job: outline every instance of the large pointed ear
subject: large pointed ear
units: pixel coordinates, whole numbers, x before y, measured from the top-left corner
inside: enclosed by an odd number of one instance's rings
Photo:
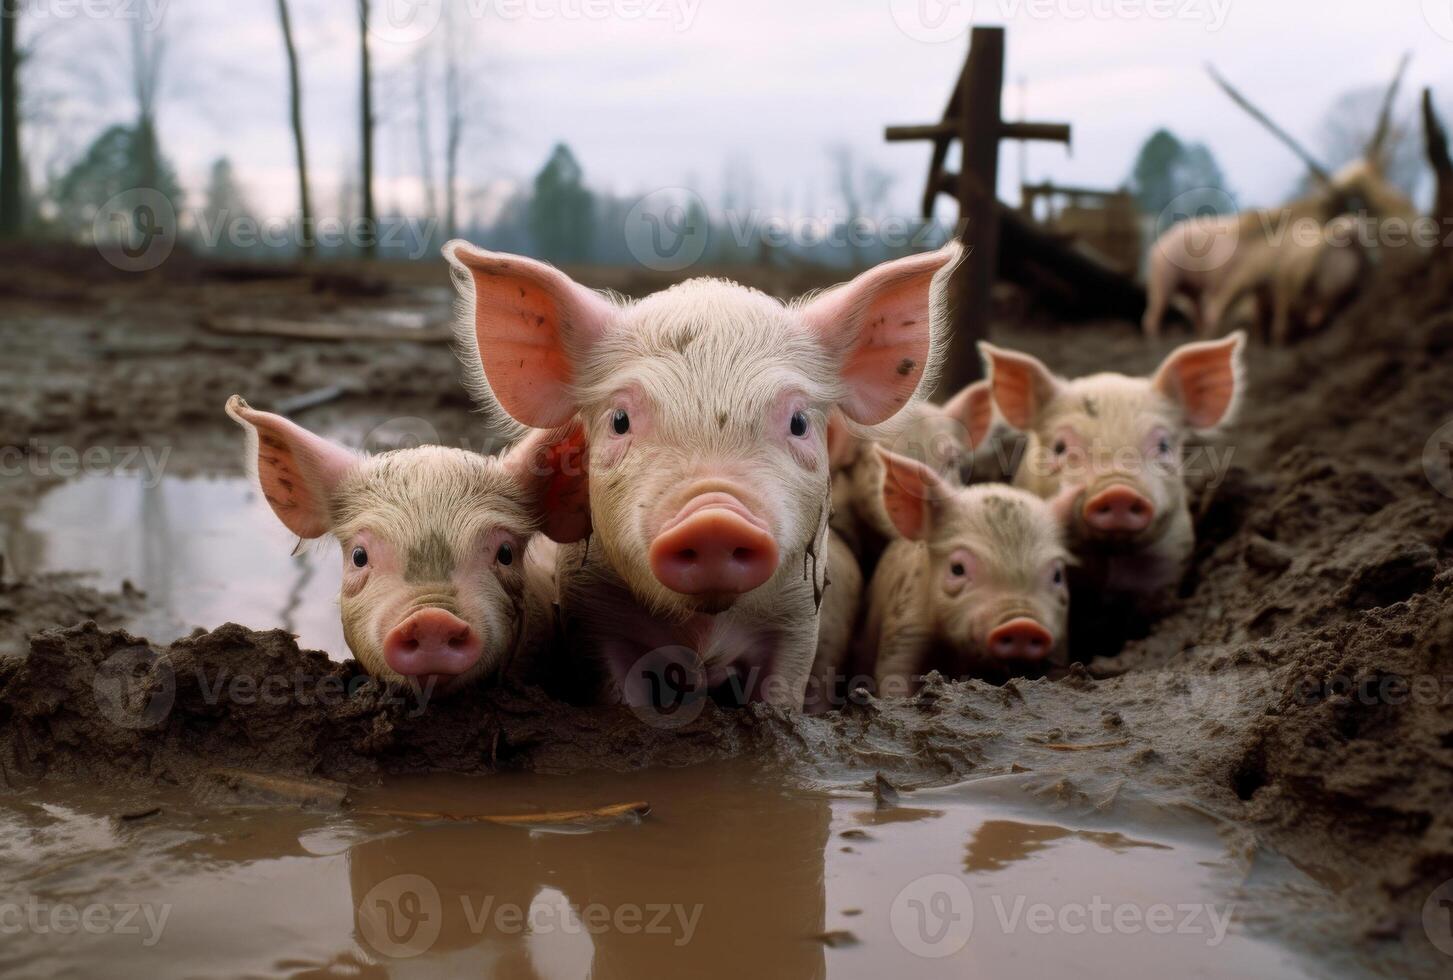
[[[947,278],[963,253],[960,245],[955,240],[937,251],[886,262],[811,300],[800,310],[804,323],[841,362],[841,376],[846,392],[838,407],[854,422],[869,426],[885,422],[922,393],[936,372],[946,332]]]
[[[1221,340],[1192,343],[1181,346],[1168,355],[1152,378],[1153,387],[1180,406],[1189,427],[1199,430],[1214,429],[1233,421],[1244,386],[1243,351],[1247,335],[1242,331],[1238,331]]]
[[[316,538],[327,532],[331,526],[330,503],[340,483],[360,462],[356,454],[277,415],[252,409],[239,395],[233,395],[225,405],[226,413],[247,430],[249,466],[254,466],[263,495],[280,521],[293,533],[304,539]]]
[[[551,540],[561,543],[576,542],[589,536],[591,529],[588,472],[588,449],[584,429],[577,419],[556,430],[534,430],[509,449],[504,458],[505,467],[533,494],[541,529]]]
[[[534,260],[509,254],[489,252],[458,240],[447,243],[442,250],[452,267],[461,302],[456,337],[466,359],[478,362],[488,392],[504,412],[521,424],[534,428],[557,428],[570,420],[576,409],[573,389],[575,366],[606,331],[617,308],[602,295],[580,285],[555,268]]]
[[[877,447],[883,465],[882,497],[885,510],[897,531],[908,540],[923,540],[930,534],[935,514],[939,506],[952,493],[947,484],[926,465],[884,449]]]
[[[974,450],[983,445],[992,429],[994,418],[994,405],[989,381],[985,380],[968,385],[943,405],[943,412],[962,426],[966,432],[968,449]]]
[[[1031,429],[1037,416],[1058,393],[1061,383],[1043,363],[1032,356],[999,348],[986,342],[980,342],[979,349],[984,360],[993,402],[1010,427],[1023,431]]]

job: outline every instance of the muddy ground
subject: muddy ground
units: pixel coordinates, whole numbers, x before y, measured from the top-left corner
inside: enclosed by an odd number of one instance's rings
[[[788,718],[757,707],[732,711],[711,706],[678,730],[644,723],[627,711],[567,709],[525,689],[418,707],[261,623],[224,626],[159,649],[118,629],[146,597],[104,594],[65,576],[0,583],[0,727],[0,781],[12,788],[51,778],[137,786],[191,783],[203,770],[222,765],[367,783],[385,773],[445,770],[630,768],[748,754],[777,762],[809,779],[883,775],[902,788],[1027,769],[1063,774],[1057,792],[1109,797],[1123,790],[1189,803],[1223,819],[1238,847],[1279,852],[1332,888],[1331,905],[1281,924],[1298,941],[1340,951],[1350,964],[1421,973],[1448,966],[1421,929],[1423,901],[1453,873],[1453,433],[1453,390],[1453,266],[1423,264],[1386,275],[1326,332],[1285,352],[1252,347],[1246,411],[1223,444],[1234,453],[1227,477],[1199,500],[1199,543],[1193,572],[1158,622],[1119,624],[1131,638],[1103,636],[1093,659],[1057,678],[1004,684],[933,682],[913,700],[869,703],[826,718]],[[443,265],[276,276],[172,261],[159,273],[127,277],[82,254],[62,252],[0,261],[0,442],[39,460],[58,447],[170,446],[169,472],[240,472],[239,441],[220,404],[234,390],[261,406],[341,384],[345,394],[303,414],[309,424],[406,416],[427,417],[445,441],[481,442],[448,347],[399,341],[295,342],[217,333],[208,319],[235,314],[338,317],[386,305],[448,309]],[[1002,325],[994,340],[1038,354],[1065,374],[1105,369],[1149,370],[1183,334],[1149,345],[1128,324],[1066,325]],[[40,464],[0,477],[0,508],[19,513],[59,477]],[[274,698],[217,697],[220,682],[288,678]],[[581,280],[637,293],[659,283],[582,269]],[[776,274],[766,288],[791,292],[815,284],[811,273]]]

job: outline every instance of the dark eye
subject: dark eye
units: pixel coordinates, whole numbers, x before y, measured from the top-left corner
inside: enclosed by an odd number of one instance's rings
[[[1067,445],[1064,439],[1057,439],[1053,445],[1053,451],[1056,456],[1063,456],[1067,451]]]
[[[1158,452],[1162,455],[1169,455],[1171,452],[1171,445],[1169,439],[1163,436],[1160,439],[1158,443]]]
[[[960,562],[954,562],[951,566],[951,571],[954,576],[962,577],[966,572],[965,566]]]
[[[513,550],[510,543],[505,542],[500,545],[496,555],[496,560],[498,564],[506,566],[512,564],[513,558]]]
[[[362,546],[354,548],[351,554],[351,561],[355,567],[362,568],[366,566],[368,562],[368,556],[366,551]]]
[[[630,419],[628,413],[623,409],[616,409],[612,417],[612,429],[618,435],[624,435],[628,433],[630,429]]]
[[[792,414],[790,421],[790,432],[795,437],[804,437],[808,431],[808,421],[805,413],[801,411],[797,411]]]
[[[1064,570],[1059,567],[1055,567],[1053,574],[1053,584],[1058,587],[1064,583]]]

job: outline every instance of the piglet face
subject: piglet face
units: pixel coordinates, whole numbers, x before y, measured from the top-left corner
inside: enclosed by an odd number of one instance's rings
[[[1240,396],[1240,352],[1245,337],[1239,334],[1222,341],[1186,345],[1172,353],[1152,376],[1139,378],[1107,373],[1071,380],[1059,379],[1033,357],[984,345],[995,401],[1007,422],[1027,433],[1026,450],[1015,481],[1045,498],[1057,498],[1073,540],[1107,552],[1137,552],[1152,547],[1186,511],[1185,447],[1194,434],[1212,432],[1230,420]]]
[[[967,671],[972,665],[993,664],[1008,669],[1049,661],[1065,663],[1069,596],[1067,565],[1070,560],[1055,507],[1028,492],[999,484],[982,484],[967,488],[953,487],[922,464],[884,452],[884,506],[900,535],[923,542],[933,632],[940,646],[955,652]]]
[[[526,494],[497,461],[438,446],[392,452],[370,459],[340,488],[332,531],[341,548],[344,574],[340,601],[345,637],[356,658],[376,677],[418,684],[427,691],[449,693],[497,672],[517,646],[523,617],[525,552],[534,527]]]
[[[446,247],[466,302],[459,339],[481,368],[475,386],[487,403],[526,426],[549,427],[578,416],[589,443],[591,521],[598,546],[638,600],[665,618],[722,612],[744,596],[787,576],[824,533],[829,506],[829,462],[826,421],[834,407],[859,431],[882,424],[916,400],[938,354],[944,274],[958,256],[958,246],[885,264],[809,302],[787,305],[751,289],[719,280],[691,280],[632,304],[611,303],[540,263],[453,243]]]
[[[517,446],[502,458],[484,457],[461,450],[428,446],[363,458],[273,414],[256,411],[234,395],[226,410],[249,431],[258,479],[268,503],[281,522],[302,539],[331,535],[340,546],[343,574],[340,603],[345,638],[356,659],[375,677],[419,686],[431,693],[448,693],[497,673],[519,644],[524,616],[524,564],[530,539],[539,530],[558,540],[576,540],[588,532],[583,465],[568,448],[579,445],[578,432],[543,433]]]

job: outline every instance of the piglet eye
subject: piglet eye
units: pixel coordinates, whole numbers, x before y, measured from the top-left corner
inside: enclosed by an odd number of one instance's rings
[[[1170,455],[1171,451],[1171,445],[1168,437],[1162,436],[1159,440],[1157,446],[1158,451],[1161,455],[1166,456]]]
[[[953,575],[957,577],[963,577],[966,573],[966,568],[962,562],[955,561],[950,565],[950,570]]]
[[[803,411],[798,411],[793,413],[790,419],[790,431],[792,436],[800,438],[806,436],[808,431],[808,419]]]
[[[1053,569],[1052,578],[1054,586],[1060,586],[1064,584],[1065,573],[1063,567],[1057,564]]]
[[[366,551],[363,547],[359,546],[354,548],[351,554],[351,560],[353,565],[358,568],[364,568],[368,563],[368,555]]]
[[[628,413],[623,409],[618,408],[614,411],[611,422],[613,431],[618,435],[624,435],[628,433],[630,429],[630,419]]]
[[[1061,438],[1056,440],[1053,445],[1053,451],[1056,456],[1063,456],[1067,451],[1067,445],[1065,440]]]
[[[512,564],[513,558],[513,550],[510,543],[505,542],[500,545],[496,555],[496,560],[498,564],[505,566]]]

